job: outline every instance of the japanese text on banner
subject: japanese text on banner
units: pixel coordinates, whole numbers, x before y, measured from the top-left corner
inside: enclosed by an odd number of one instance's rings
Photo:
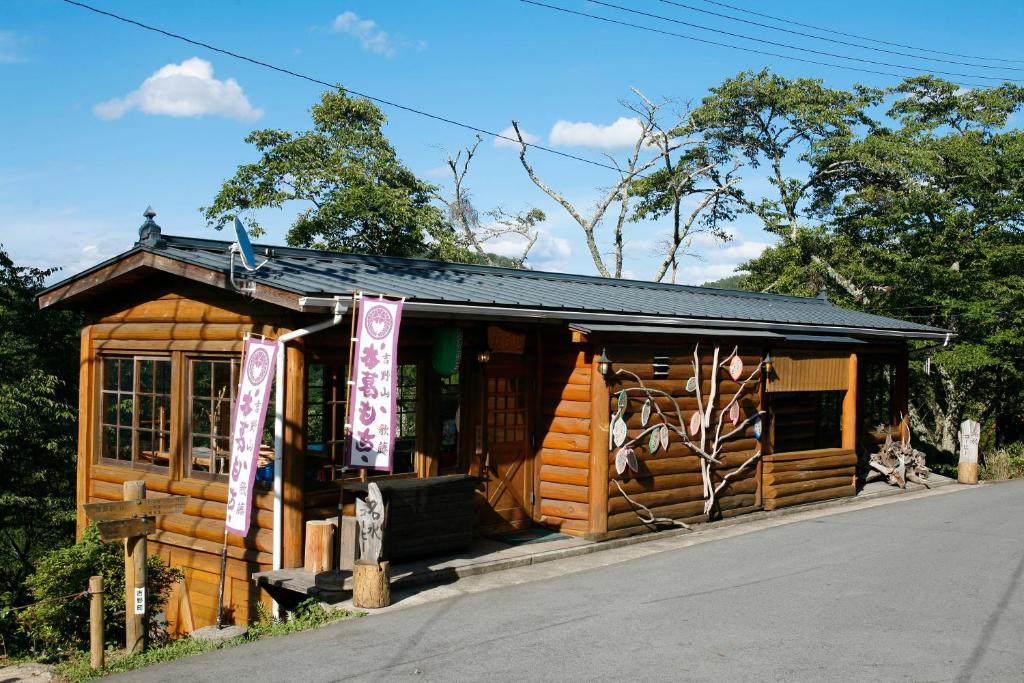
[[[263,340],[247,339],[245,343],[243,364],[233,413],[231,435],[231,451],[226,522],[226,530],[243,536],[248,533],[256,471],[278,348],[277,342]]]
[[[349,408],[352,433],[345,465],[392,472],[396,421],[397,348],[403,302],[381,298],[375,299],[364,298],[360,301],[358,324],[356,333]]]

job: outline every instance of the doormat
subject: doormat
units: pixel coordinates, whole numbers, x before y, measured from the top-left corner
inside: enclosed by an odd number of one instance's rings
[[[570,536],[557,532],[548,529],[532,528],[502,534],[490,535],[487,538],[503,543],[514,546],[551,541],[566,539],[572,538]]]

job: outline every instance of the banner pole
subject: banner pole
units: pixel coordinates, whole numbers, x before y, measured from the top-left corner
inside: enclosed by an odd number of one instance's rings
[[[228,512],[226,508],[225,513],[225,525],[223,537],[217,599],[217,608],[216,625],[217,629],[223,628],[223,598],[226,576],[227,554],[228,537],[227,518]],[[243,379],[242,374],[245,368],[245,344],[251,336],[251,332],[246,332],[243,336],[243,353],[239,367],[238,386],[235,391],[235,400],[241,400],[238,395],[241,391]],[[210,470],[214,470],[216,456],[215,452],[211,452]],[[234,430],[233,418],[231,433]],[[235,434],[229,433],[232,438]]]
[[[217,604],[217,612],[216,625],[217,629],[223,629],[223,599],[226,576],[228,536],[229,531],[225,528],[223,539],[223,544],[221,554],[220,572],[218,589]]]
[[[360,291],[353,293],[353,303],[351,309],[351,322],[349,344],[348,364],[347,368],[348,372],[348,379],[346,387],[346,392],[350,395],[354,382],[352,375],[354,368],[354,349],[357,318],[358,313],[357,308],[363,293]],[[353,407],[350,400],[347,407],[346,416],[345,430],[346,443],[345,447],[348,451],[352,445],[347,441],[351,438],[352,430],[352,415]],[[366,482],[367,478],[367,471],[365,467],[360,469],[360,481]]]

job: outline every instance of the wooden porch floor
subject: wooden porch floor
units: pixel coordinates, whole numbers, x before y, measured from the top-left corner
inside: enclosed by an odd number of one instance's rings
[[[470,549],[458,553],[397,563],[391,567],[391,585],[396,588],[430,584],[443,584],[463,577],[553,560],[580,553],[581,546],[595,546],[594,542],[579,538],[572,537],[512,546],[490,538],[479,538]],[[292,568],[255,573],[252,578],[260,585],[315,597],[329,603],[350,598],[352,586],[351,571],[336,571],[314,574],[301,568]]]

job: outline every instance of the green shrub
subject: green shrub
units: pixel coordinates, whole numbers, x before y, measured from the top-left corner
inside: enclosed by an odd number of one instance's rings
[[[102,544],[94,525],[89,525],[79,543],[52,551],[43,557],[26,583],[36,604],[20,613],[19,624],[33,644],[34,649],[41,654],[50,655],[88,647],[89,608],[87,596],[67,601],[64,596],[86,590],[90,576],[101,574],[104,578],[104,618],[105,634],[108,645],[123,645],[125,634],[125,580],[123,543]],[[182,576],[180,570],[168,568],[159,557],[151,556],[147,558],[147,609],[145,617],[148,631],[154,632],[155,616],[161,611],[169,596],[171,588]]]
[[[991,481],[1000,481],[1024,477],[1024,443],[1014,443],[986,455],[984,464],[979,471],[979,478]]]

